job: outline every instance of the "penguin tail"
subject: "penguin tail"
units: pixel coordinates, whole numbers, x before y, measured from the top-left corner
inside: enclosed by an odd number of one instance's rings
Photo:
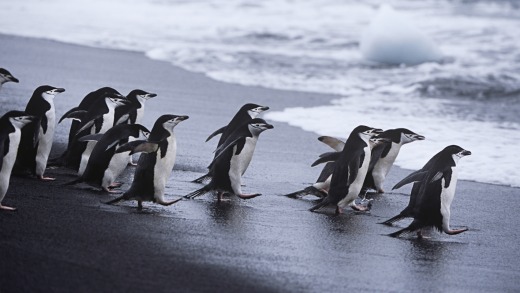
[[[396,222],[401,220],[405,218],[406,217],[400,214],[398,215],[393,217],[383,222],[378,223],[381,224],[391,226]]]
[[[292,198],[298,198],[302,196],[310,194],[322,198],[326,197],[328,195],[323,191],[318,189],[313,186],[310,186],[304,189],[288,194],[284,195],[287,197]]]
[[[199,196],[203,195],[207,193],[211,190],[209,186],[207,184],[206,186],[191,193],[184,196],[184,198],[191,199],[192,199]]]
[[[192,181],[194,183],[203,183],[211,178],[211,177],[208,172],[208,174],[206,174]]]
[[[67,186],[74,185],[80,183],[84,182],[83,181],[83,178],[82,177],[78,177],[78,178],[74,180],[63,184],[63,186]]]
[[[321,202],[309,209],[309,211],[313,212],[329,204],[330,202],[329,198],[327,197],[325,198],[324,198]]]
[[[123,194],[123,195],[107,202],[104,202],[104,204],[111,205],[119,202],[125,199],[125,195],[127,194]]]
[[[410,228],[406,228],[402,229],[398,231],[394,232],[390,234],[387,235],[394,238],[396,238],[403,234],[407,234],[411,232],[409,229]]]
[[[418,230],[425,226],[418,221],[419,220],[414,220],[409,226],[393,233],[389,234],[388,235],[388,236],[396,238],[404,234],[408,234]]]

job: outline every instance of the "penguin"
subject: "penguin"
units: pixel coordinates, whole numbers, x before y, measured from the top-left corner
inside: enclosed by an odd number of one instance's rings
[[[63,93],[66,89],[45,85],[36,88],[25,109],[25,113],[38,117],[38,123],[31,124],[22,130],[20,146],[15,165],[16,173],[28,171],[42,181],[52,181],[56,178],[46,177],[44,175],[48,159],[52,146],[56,123],[56,119],[54,102],[54,98],[58,93]]]
[[[130,103],[123,107],[119,107],[116,109],[115,116],[114,125],[125,123],[130,124],[140,124],[144,115],[145,102],[150,99],[157,96],[157,94],[144,91],[145,90],[135,89],[130,92],[126,97]]]
[[[103,99],[98,99],[91,105],[87,111],[79,110],[68,114],[65,118],[69,118],[76,119],[81,121],[76,134],[77,138],[90,134],[104,133],[113,126],[115,117],[115,108],[128,104],[130,102],[125,98],[123,98],[116,94],[105,94]],[[88,141],[82,152],[78,170],[78,176],[82,175],[87,165],[88,160],[96,142],[94,141]]]
[[[435,155],[429,163],[426,169],[421,169],[410,174],[393,187],[396,189],[413,182],[420,182],[420,186],[418,192],[415,197],[415,202],[413,212],[411,213],[414,219],[409,226],[396,232],[389,234],[392,237],[397,237],[401,235],[416,232],[419,239],[422,238],[422,229],[427,228],[434,228],[449,235],[454,235],[462,233],[468,230],[468,228],[456,229],[451,230],[450,226],[451,204],[454,198],[458,176],[458,170],[457,165],[459,160],[465,156],[471,155],[471,152],[456,145],[450,145]]]
[[[213,175],[210,182],[202,188],[187,195],[184,197],[191,199],[211,191],[216,191],[219,203],[222,199],[224,193],[234,194],[243,199],[250,199],[258,196],[261,194],[243,194],[241,188],[242,183],[241,178],[247,169],[251,161],[259,135],[265,130],[274,128],[274,126],[259,118],[255,118],[236,129],[216,151],[215,159],[212,161],[210,173]]]
[[[330,188],[327,196],[318,204],[312,207],[309,211],[314,211],[329,204],[336,205],[336,214],[342,213],[342,209],[348,205],[353,209],[359,211],[367,211],[371,208],[355,204],[355,200],[358,196],[366,175],[371,156],[371,148],[388,140],[384,138],[372,138],[383,131],[380,129],[360,125],[353,130],[349,136],[342,151],[339,154],[331,179]]]
[[[21,111],[9,111],[0,118],[0,194],[0,210],[5,210],[12,211],[16,210],[15,208],[2,205],[2,202],[8,189],[12,170],[17,156],[19,144],[21,139],[21,129],[25,126],[37,120],[37,117],[29,115]]]
[[[239,127],[243,125],[251,120],[256,118],[259,114],[270,109],[266,106],[261,106],[253,103],[249,103],[242,106],[227,125],[218,129],[209,136],[206,140],[206,142],[210,140],[214,137],[220,134],[221,136],[217,144],[217,148],[221,146],[234,131]],[[209,179],[212,176],[209,171],[208,173],[192,181],[196,183],[201,183]],[[211,170],[211,165],[207,168]]]
[[[17,83],[20,81],[12,75],[9,71],[3,68],[0,68],[0,89],[1,89],[3,84],[7,82],[13,82]]]
[[[137,140],[123,145],[116,150],[117,153],[130,151],[130,155],[137,152],[144,152],[139,158],[131,187],[123,195],[108,202],[105,204],[113,204],[125,200],[136,200],[138,203],[138,209],[141,210],[143,201],[150,201],[167,206],[182,200],[182,198],[176,199],[168,202],[164,198],[165,186],[175,164],[177,150],[176,141],[174,130],[177,124],[189,118],[188,116],[180,116],[167,114],[162,116],[157,119],[147,140]]]
[[[372,159],[363,185],[362,194],[364,194],[370,189],[374,189],[378,193],[384,193],[383,184],[385,179],[396,159],[402,146],[412,142],[425,139],[425,137],[405,128],[399,128],[395,129],[384,130],[383,132],[377,136],[383,138],[388,138],[390,142],[379,145],[372,150]]]
[[[111,189],[122,186],[114,181],[124,170],[127,164],[130,151],[115,153],[117,147],[127,142],[130,137],[138,138],[141,134],[147,138],[149,134],[149,130],[140,124],[121,124],[113,127],[103,134],[95,134],[82,137],[78,141],[97,141],[90,156],[86,167],[84,173],[75,180],[65,184],[70,185],[84,182],[90,185],[101,189],[110,193],[116,193]]]
[[[71,169],[78,170],[81,158],[81,154],[84,150],[86,146],[86,143],[78,143],[76,135],[81,123],[79,118],[75,117],[84,113],[94,104],[108,96],[121,98],[125,98],[118,91],[110,87],[103,87],[87,94],[82,100],[78,106],[71,109],[64,114],[60,119],[58,123],[60,123],[67,118],[72,118],[72,120],[69,132],[67,148],[60,156],[51,160],[49,165],[58,166],[63,166]]]

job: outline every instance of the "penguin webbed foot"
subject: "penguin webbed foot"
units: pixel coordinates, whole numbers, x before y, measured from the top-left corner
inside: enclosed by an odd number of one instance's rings
[[[41,181],[47,182],[50,181],[55,181],[56,179],[57,178],[50,177],[46,177],[42,175],[40,175],[36,177]]]
[[[17,209],[13,207],[5,206],[0,204],[0,210],[9,211],[17,211]]]
[[[464,227],[460,229],[448,229],[444,231],[446,234],[451,235],[456,235],[462,233],[469,230],[468,229],[467,227],[466,227]]]
[[[261,194],[259,193],[255,194],[237,194],[238,197],[242,199],[251,199],[255,197],[261,196]]]

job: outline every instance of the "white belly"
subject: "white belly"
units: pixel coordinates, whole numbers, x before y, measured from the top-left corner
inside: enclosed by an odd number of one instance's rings
[[[234,155],[231,157],[230,166],[228,173],[231,182],[231,186],[235,194],[242,194],[241,187],[241,178],[247,169],[252,159],[253,154],[256,146],[257,141],[257,137],[251,138],[247,137],[244,147],[239,155]],[[236,151],[236,145],[233,149],[233,155]]]
[[[441,204],[441,213],[443,221],[443,228],[445,231],[449,230],[450,214],[450,210],[452,201],[453,201],[456,189],[456,186],[458,178],[458,172],[456,167],[452,167],[452,175],[450,185],[448,188],[444,188],[445,184],[444,178],[442,179]]]
[[[106,188],[116,181],[117,177],[125,170],[128,162],[129,153],[131,152],[127,152],[119,153],[114,154],[109,163],[108,167],[105,171],[102,181],[102,187]]]
[[[402,144],[393,143],[392,141],[392,146],[389,152],[385,158],[380,158],[374,167],[372,175],[374,179],[375,186],[377,190],[382,190],[384,180],[389,172],[394,163],[399,152]]]
[[[19,129],[16,129],[15,132],[9,134],[9,153],[3,158],[2,167],[0,171],[0,204],[4,197],[8,188],[12,169],[17,155],[19,143],[20,143],[21,133]]]
[[[371,157],[371,152],[369,147],[365,147],[365,155],[364,160],[353,183],[349,186],[348,193],[337,205],[338,207],[343,208],[354,203],[355,200],[358,196],[362,188],[368,169]]]
[[[55,110],[53,105],[51,102],[51,109],[46,112],[47,120],[47,130],[45,134],[43,133],[43,129],[40,127],[38,138],[38,147],[36,155],[36,167],[35,172],[37,176],[43,176],[45,171],[49,155],[51,151],[53,140],[55,128]]]
[[[173,133],[168,139],[168,146],[166,154],[162,159],[161,154],[160,148],[156,153],[156,163],[154,169],[154,196],[157,202],[164,202],[164,196],[165,186],[167,181],[170,176],[172,171],[175,164],[176,156],[176,141],[175,136]]]

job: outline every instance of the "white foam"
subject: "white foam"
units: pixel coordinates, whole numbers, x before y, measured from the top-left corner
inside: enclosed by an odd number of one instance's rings
[[[415,98],[409,98],[396,94],[391,96],[384,94],[380,91],[372,96],[358,95],[333,101],[331,105],[309,108],[298,107],[285,109],[279,112],[270,112],[265,115],[265,119],[284,122],[318,134],[346,138],[352,129],[360,124],[386,129],[404,127],[426,136],[426,140],[410,144],[403,147],[396,161],[396,165],[409,169],[415,170],[420,168],[436,153],[448,145],[455,144],[471,151],[472,155],[461,160],[459,177],[463,179],[496,184],[511,185],[520,188],[520,171],[518,167],[520,159],[511,152],[517,147],[520,140],[520,125],[515,123],[508,123],[500,124],[477,121],[466,121],[447,113],[453,111],[445,108],[450,106],[446,100],[434,99],[422,100]],[[387,89],[395,93],[395,89]],[[458,106],[472,106],[463,104]]]

